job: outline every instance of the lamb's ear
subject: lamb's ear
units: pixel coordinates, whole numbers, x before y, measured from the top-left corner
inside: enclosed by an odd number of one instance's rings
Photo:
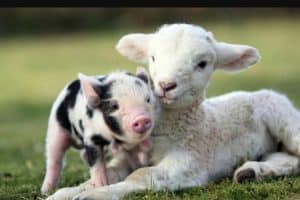
[[[94,78],[83,74],[82,73],[78,73],[78,77],[80,81],[81,89],[82,87],[83,94],[86,99],[88,106],[91,108],[97,107],[100,103],[100,98],[95,89],[95,87],[97,84],[97,79]]]
[[[136,69],[136,76],[142,80],[147,84],[149,85],[151,80],[150,79],[149,75],[145,68],[140,66],[139,65]]]
[[[238,71],[248,67],[254,64],[259,61],[260,57],[260,55],[257,49],[253,47],[245,45],[240,45],[230,44],[222,42],[216,42],[216,54],[217,58],[216,65],[216,69],[222,69],[228,71]]]
[[[122,55],[133,61],[140,63],[147,64],[148,60],[148,50],[149,42],[152,38],[152,34],[133,33],[135,34],[129,34],[122,37],[119,41],[116,46],[117,51]]]

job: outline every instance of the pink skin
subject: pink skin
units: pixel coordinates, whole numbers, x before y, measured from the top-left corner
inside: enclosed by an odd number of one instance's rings
[[[137,151],[137,155],[139,163],[138,167],[142,167],[148,165],[149,157],[148,158],[148,153],[150,150],[152,146],[152,144],[150,138],[148,138],[144,140],[139,144],[138,148],[140,149]]]
[[[146,152],[150,150],[152,146],[151,140],[149,138],[144,140],[140,143],[139,147],[140,145],[141,150]]]
[[[94,187],[98,187],[107,185],[108,184],[108,180],[107,175],[105,163],[104,162],[102,163],[96,163],[90,170],[91,179],[91,183]]]
[[[129,163],[133,170],[134,170],[140,167],[146,166],[148,163],[148,152],[150,151],[151,145],[151,141],[148,137],[147,139],[143,140],[137,147],[133,149],[128,152],[129,153],[128,158]]]
[[[133,131],[136,133],[142,134],[149,130],[152,126],[151,118],[146,115],[139,115],[139,116],[135,118],[131,125]]]
[[[62,170],[63,158],[66,151],[70,146],[71,142],[71,139],[69,133],[65,130],[59,126],[58,122],[56,120],[52,120],[49,125],[47,136],[46,152],[47,160],[46,174],[43,183],[41,190],[42,193],[48,193],[55,188],[59,180],[61,171]]]
[[[147,154],[151,148],[152,144],[151,145],[151,140],[148,138],[144,139],[146,140],[141,141],[139,145],[138,145],[134,148],[127,151],[127,158],[130,166],[132,170],[134,170],[140,167],[146,166],[148,163],[148,156]],[[117,154],[120,150],[121,152],[122,147],[121,145],[114,143],[112,147],[112,150],[113,154]]]
[[[127,159],[130,166],[132,170],[134,170],[142,166],[141,165],[141,164],[139,160],[138,155],[139,152],[135,150],[132,150],[128,152]]]
[[[56,120],[50,120],[47,136],[46,152],[47,160],[46,174],[43,183],[41,190],[42,193],[48,193],[55,189],[59,180],[62,169],[63,159],[64,155],[67,150],[71,145],[70,133],[66,130],[61,127]],[[90,169],[91,180],[91,184],[96,187],[103,186],[108,184],[107,177],[106,168],[104,162],[98,160],[96,164]]]
[[[139,137],[137,138],[143,137],[146,132],[152,127],[152,122],[150,114],[146,111],[145,111],[144,107],[141,106],[141,107],[136,106],[132,108],[128,108],[128,111],[124,113],[131,113],[126,115],[125,114],[124,123],[125,132],[132,133],[132,132],[136,134],[136,135],[129,136],[132,138],[137,137]]]

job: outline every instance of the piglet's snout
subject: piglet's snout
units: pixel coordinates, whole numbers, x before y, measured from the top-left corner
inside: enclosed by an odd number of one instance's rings
[[[135,118],[132,122],[131,127],[134,132],[140,134],[146,133],[152,126],[152,121],[150,117],[146,115],[141,115],[143,116],[139,116]]]

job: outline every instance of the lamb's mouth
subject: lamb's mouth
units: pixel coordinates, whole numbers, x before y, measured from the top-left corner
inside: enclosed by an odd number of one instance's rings
[[[160,97],[160,101],[163,103],[170,104],[175,102],[179,100],[182,96],[183,95],[175,95],[177,96],[170,97],[166,96]]]
[[[181,94],[172,95],[172,97],[167,96],[163,96],[159,97],[161,102],[163,103],[170,104],[179,100],[189,91],[186,90],[180,93]]]
[[[165,97],[161,97],[160,100],[161,102],[166,104],[170,104],[176,101],[178,99],[176,98],[171,98]]]

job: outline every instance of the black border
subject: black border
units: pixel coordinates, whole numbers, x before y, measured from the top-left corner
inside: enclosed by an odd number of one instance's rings
[[[142,0],[98,0],[99,1],[91,0],[64,0],[59,1],[43,0],[22,0],[24,1],[16,0],[0,0],[0,6],[3,7],[300,7],[300,0],[237,0],[187,0],[183,1],[173,0],[148,1]]]

